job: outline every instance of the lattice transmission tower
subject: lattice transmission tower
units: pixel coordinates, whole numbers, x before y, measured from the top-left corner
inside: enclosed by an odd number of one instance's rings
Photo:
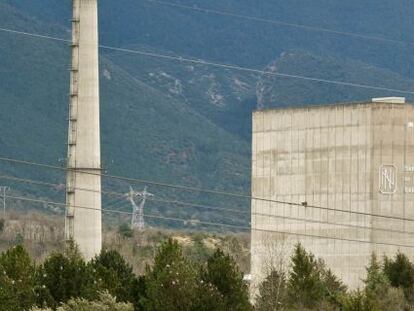
[[[145,187],[143,191],[134,191],[132,187],[130,187],[130,191],[127,195],[128,199],[131,203],[133,208],[132,220],[131,221],[131,228],[133,229],[137,229],[141,231],[144,230],[145,226],[144,213],[144,208],[146,201],[148,197],[153,197],[154,195],[148,192],[147,191],[147,187]],[[136,203],[135,198],[138,198],[136,197],[140,198],[140,200],[139,204]]]

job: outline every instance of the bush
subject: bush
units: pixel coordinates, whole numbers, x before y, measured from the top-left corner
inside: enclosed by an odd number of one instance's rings
[[[4,219],[0,219],[0,233],[1,235],[4,231],[5,225],[5,220]]]
[[[132,304],[122,303],[117,302],[116,299],[106,292],[104,292],[99,294],[98,300],[91,301],[81,298],[77,298],[69,300],[68,302],[57,308],[57,311],[134,311]],[[51,311],[53,310],[48,308],[44,309],[40,309],[35,307],[30,310],[33,311]]]
[[[118,229],[118,233],[124,238],[129,238],[133,237],[133,231],[128,224],[124,223],[125,224],[121,224]]]

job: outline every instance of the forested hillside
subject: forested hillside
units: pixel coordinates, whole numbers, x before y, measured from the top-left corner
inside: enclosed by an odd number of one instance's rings
[[[176,1],[198,10],[167,5],[144,0],[126,0],[120,1],[100,0],[100,44],[186,58],[201,59],[288,74],[414,91],[414,39],[413,2],[404,0],[334,1],[254,1],[248,0]],[[118,51],[101,49],[102,153],[105,168],[108,173],[178,184],[248,193],[250,186],[250,113],[254,108],[364,100],[376,96],[411,96],[397,92],[373,90],[265,75],[173,60],[162,59]],[[68,43],[0,31],[0,145],[0,156],[13,157],[64,166],[66,152],[67,108],[68,101],[70,49]],[[71,0],[0,0],[0,27],[69,39],[70,35]],[[155,214],[204,220],[225,220],[229,223],[247,225],[249,220],[248,214],[234,218],[231,214],[203,209],[151,202],[149,208]],[[175,191],[156,186],[152,190],[161,198],[248,209],[250,202],[191,192]],[[63,184],[65,175],[61,172],[11,165],[0,162],[0,173]],[[11,184],[17,193],[63,200],[64,192],[15,183]],[[291,26],[200,11],[202,8],[310,26],[317,28]],[[104,188],[117,191],[128,191],[127,185],[105,179]],[[376,40],[343,33],[355,32],[379,38]],[[118,203],[115,208],[129,208],[128,202]],[[333,29],[337,33],[327,32],[321,29]]]

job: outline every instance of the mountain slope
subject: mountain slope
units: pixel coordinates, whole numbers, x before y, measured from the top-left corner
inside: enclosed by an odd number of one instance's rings
[[[237,137],[221,129],[189,106],[155,89],[150,85],[134,77],[106,58],[101,57],[101,75],[102,151],[105,168],[112,174],[127,176],[193,186],[241,191],[247,190],[249,184],[248,175],[249,165],[248,144]],[[2,34],[0,49],[0,82],[1,108],[4,113],[0,113],[1,147],[1,155],[47,163],[55,164],[66,155],[67,112],[70,50],[65,44],[18,36],[11,34]],[[10,173],[24,177],[64,183],[64,173],[10,165],[0,162],[0,173]],[[200,194],[196,193],[169,192],[163,188],[153,188],[152,192],[169,199],[184,198],[208,201],[208,197],[199,198]],[[127,185],[105,180],[104,184],[116,191],[127,191]],[[45,196],[51,195],[43,188],[30,188],[33,194]],[[0,14],[13,14],[13,9],[3,5]],[[155,211],[166,208],[167,204],[154,205]],[[22,188],[16,184],[13,188],[28,191],[29,187]],[[63,193],[53,195],[63,200]],[[37,23],[36,27],[42,31],[42,23]],[[24,23],[20,17],[16,14],[15,19]],[[190,212],[184,211],[181,216],[187,216]],[[181,206],[175,212],[180,212]]]
[[[286,106],[330,104],[366,100],[375,97],[384,97],[392,95],[399,96],[405,96],[410,101],[414,101],[414,96],[410,94],[366,88],[362,85],[380,86],[384,88],[409,91],[414,89],[414,81],[394,72],[349,59],[327,56],[316,55],[308,52],[295,50],[285,52],[278,58],[269,64],[266,69],[271,72],[310,77],[341,82],[351,82],[362,87],[345,86],[327,83],[285,78],[269,75],[263,75],[258,82],[256,92],[258,105],[263,108]]]
[[[102,153],[104,166],[108,173],[184,185],[248,193],[250,185],[250,146],[251,112],[256,106],[269,107],[365,100],[377,96],[397,96],[402,94],[291,79],[189,63],[182,60],[173,61],[118,51],[101,49]],[[282,73],[409,90],[414,90],[414,63],[412,59],[413,46],[368,40],[273,25],[161,6],[144,0],[124,0],[120,2],[100,0],[101,43],[133,49],[178,56],[200,58],[243,65]],[[63,165],[66,152],[67,112],[70,50],[66,43],[0,32],[0,131],[1,155]],[[414,27],[410,15],[414,4],[405,0],[394,1],[392,5],[387,1],[322,1],[310,3],[303,0],[283,1],[215,0],[207,2],[186,0],[180,3],[262,17],[393,38],[411,40]],[[0,0],[0,27],[70,38],[70,0]],[[196,225],[198,220],[247,225],[249,220],[248,214],[235,215],[230,212],[190,207],[171,202],[148,202],[148,212],[163,216],[191,218]],[[150,185],[150,190],[163,200],[182,200],[248,211],[249,201]],[[64,184],[64,173],[10,165],[0,162],[0,172]],[[12,187],[21,193],[64,201],[63,187],[47,191],[42,187],[24,186],[15,183]],[[127,192],[128,184],[104,179],[105,190]],[[127,200],[105,197],[105,206],[130,210]],[[183,225],[170,221],[168,225]]]
[[[414,3],[409,0],[362,0],[322,0],[318,1],[296,0],[291,1],[271,0],[258,1],[248,0],[212,0],[207,2],[199,0],[178,0],[170,2],[197,8],[203,8],[285,22],[308,25],[318,28],[332,29],[339,32],[354,32],[376,37],[409,42],[404,44],[315,31],[308,28],[298,28],[277,24],[264,23],[257,20],[249,20],[168,6],[145,0],[125,0],[121,2],[109,0],[99,0],[100,14],[101,42],[106,45],[127,46],[132,44],[149,45],[157,49],[173,51],[178,54],[191,55],[195,57],[262,68],[272,59],[284,51],[294,49],[305,49],[317,54],[336,54],[341,57],[353,59],[398,72],[405,75],[414,76],[414,62],[411,56],[414,51],[414,21],[411,17],[414,13]],[[1,0],[24,12],[50,23],[63,25],[68,29],[70,16],[71,0]]]

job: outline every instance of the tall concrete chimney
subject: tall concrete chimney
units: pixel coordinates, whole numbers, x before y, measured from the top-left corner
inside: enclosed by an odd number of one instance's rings
[[[102,238],[101,227],[101,178],[100,141],[99,98],[99,70],[98,47],[98,15],[97,0],[72,0],[73,4],[72,35],[72,60],[70,94],[68,143],[66,204],[65,237],[67,241],[73,240],[86,260],[90,259],[101,251]]]

